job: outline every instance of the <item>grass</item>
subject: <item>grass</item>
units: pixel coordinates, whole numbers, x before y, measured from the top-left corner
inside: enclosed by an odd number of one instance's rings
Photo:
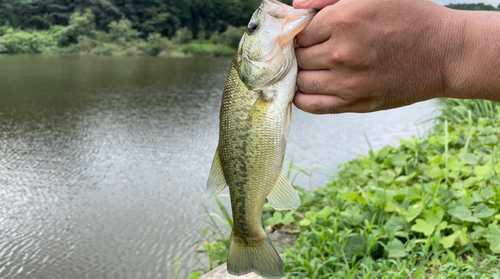
[[[297,187],[302,203],[296,211],[275,211],[266,203],[263,216],[265,227],[296,235],[295,244],[280,251],[285,264],[286,278],[500,278],[500,153],[498,146],[500,132],[500,104],[476,100],[443,100],[442,115],[438,117],[436,127],[427,138],[401,139],[399,147],[387,146],[377,151],[371,150],[367,156],[362,155],[341,165],[334,179],[329,180],[326,186],[309,192]],[[197,275],[225,261],[230,225],[217,234],[207,235],[200,253],[208,254],[211,265]],[[225,210],[223,222],[230,224]]]

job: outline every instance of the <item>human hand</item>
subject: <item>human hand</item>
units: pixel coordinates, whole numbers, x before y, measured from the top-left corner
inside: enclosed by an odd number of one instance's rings
[[[457,28],[449,28],[449,26],[458,26],[452,10],[426,0],[339,0],[295,0],[294,8],[316,8],[321,9],[305,29],[297,35],[298,46],[296,52],[299,70],[297,81],[297,92],[293,101],[297,107],[307,112],[318,114],[352,112],[369,112],[403,106],[436,97],[443,97],[449,94],[449,63],[457,53],[456,46],[460,45],[461,31]]]

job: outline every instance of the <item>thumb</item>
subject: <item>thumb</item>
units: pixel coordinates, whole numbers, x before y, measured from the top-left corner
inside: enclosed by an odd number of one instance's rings
[[[293,7],[296,9],[309,9],[313,8],[318,9],[322,9],[327,6],[334,4],[340,0],[294,0],[293,3]]]

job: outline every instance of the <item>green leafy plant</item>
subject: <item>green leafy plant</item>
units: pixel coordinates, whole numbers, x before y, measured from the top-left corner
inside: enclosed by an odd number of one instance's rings
[[[443,100],[443,115],[438,117],[436,127],[428,138],[401,139],[399,147],[387,146],[377,151],[371,150],[367,156],[359,156],[342,164],[334,179],[330,180],[325,187],[309,192],[297,187],[302,204],[296,211],[275,211],[269,206],[265,206],[263,215],[267,226],[284,228],[297,237],[295,244],[282,250],[287,276],[293,278],[423,278],[438,276],[442,278],[467,278],[474,277],[489,278],[500,271],[500,153],[498,146],[500,135],[500,104],[485,101],[471,100],[467,101]]]

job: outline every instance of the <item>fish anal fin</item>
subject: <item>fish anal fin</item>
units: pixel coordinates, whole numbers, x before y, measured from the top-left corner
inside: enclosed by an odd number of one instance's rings
[[[214,157],[211,168],[207,184],[206,192],[207,196],[212,197],[224,189],[227,185],[223,171],[218,150],[217,150]]]
[[[284,274],[284,269],[282,261],[279,255],[274,248],[269,238],[262,232],[264,235],[262,239],[252,241],[247,243],[236,241],[236,237],[232,234],[231,238],[227,260],[227,267],[228,273],[238,276],[253,272],[265,278],[281,278]]]
[[[283,169],[276,183],[271,192],[268,196],[268,201],[271,206],[275,209],[281,210],[292,209],[297,209],[300,205],[300,198],[288,179],[284,170]]]

